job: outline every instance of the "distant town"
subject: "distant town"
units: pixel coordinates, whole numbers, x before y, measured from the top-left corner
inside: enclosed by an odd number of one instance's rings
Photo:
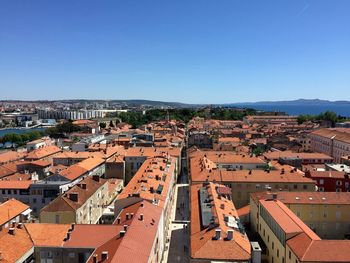
[[[50,262],[54,263],[145,262],[163,263],[184,262],[300,263],[321,262],[350,262],[350,120],[330,110],[317,114],[290,115],[284,112],[266,111],[248,107],[225,105],[195,105],[137,100],[63,100],[59,101],[0,101],[0,262]]]

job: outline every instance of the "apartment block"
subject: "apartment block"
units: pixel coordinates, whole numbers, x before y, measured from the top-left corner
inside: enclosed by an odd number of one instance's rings
[[[55,199],[41,210],[40,215],[40,222],[47,223],[70,224],[70,223],[85,224],[96,224],[102,215],[103,207],[109,204],[108,186],[108,181],[97,176],[87,177],[69,190]]]
[[[350,262],[350,240],[330,240],[322,239],[314,232],[298,217],[284,204],[280,201],[273,198],[271,199],[262,199],[258,201],[257,209],[251,209],[251,217],[256,217],[257,219],[253,228],[257,230],[266,248],[262,258],[266,260],[270,263],[283,262],[287,263],[320,262]]]
[[[350,224],[349,220],[350,214],[350,193],[322,192],[285,192],[263,192],[251,194],[250,208],[252,211],[251,221],[253,226],[257,225],[258,202],[262,199],[274,199],[278,200],[284,204],[299,218],[314,232],[323,239],[348,239],[350,236]]]
[[[350,128],[330,128],[326,129],[320,129],[310,133],[311,145],[311,151],[317,152],[324,153],[333,157],[335,162],[340,163],[343,156],[350,155]]]

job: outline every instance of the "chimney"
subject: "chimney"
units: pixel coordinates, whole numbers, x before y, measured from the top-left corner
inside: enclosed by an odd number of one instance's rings
[[[232,229],[228,229],[227,231],[227,235],[226,240],[232,240],[233,238],[233,230]]]
[[[132,219],[134,215],[134,213],[130,213],[130,219]]]
[[[222,203],[220,206],[221,209],[225,209],[225,204]]]
[[[129,220],[129,213],[126,213],[126,220]]]
[[[17,227],[20,229],[22,229],[23,225],[23,223],[19,222],[21,223],[18,223]]]
[[[126,232],[123,230],[121,230],[120,233],[120,237],[124,237]]]
[[[8,229],[10,230],[7,232],[11,235],[15,235],[15,229],[16,228],[12,227]]]
[[[221,229],[215,229],[215,235],[214,239],[217,240],[219,240],[221,237]]]
[[[143,208],[144,207],[144,203],[142,201],[141,203],[141,207]]]
[[[98,263],[98,256],[99,255],[95,254],[93,256],[93,263]]]
[[[81,187],[79,188],[86,189],[87,187],[86,183],[82,183],[79,185]]]
[[[107,260],[108,258],[108,251],[103,251],[101,254],[101,261]]]
[[[78,193],[70,193],[69,195],[69,199],[72,201],[77,202],[78,200]]]
[[[94,181],[99,182],[100,181],[100,177],[97,175],[93,175],[92,178]]]
[[[140,214],[140,220],[143,221],[144,219],[144,215],[142,214]]]
[[[16,227],[16,221],[12,221],[11,224],[13,228]]]

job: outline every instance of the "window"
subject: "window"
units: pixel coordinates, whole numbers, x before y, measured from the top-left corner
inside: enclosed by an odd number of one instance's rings
[[[279,257],[279,249],[277,249],[277,257]]]
[[[340,211],[336,211],[336,218],[339,219],[341,218],[341,212]]]
[[[294,185],[293,187],[294,189],[298,189],[298,185]]]
[[[272,249],[274,249],[274,242],[272,242]]]
[[[342,184],[342,181],[336,181],[336,185],[339,186],[343,185]]]
[[[303,189],[306,190],[307,189],[307,185],[303,185]]]
[[[57,225],[60,221],[60,216],[59,215],[55,215],[55,223],[57,223]]]
[[[288,256],[290,260],[291,258],[291,251],[289,251]]]

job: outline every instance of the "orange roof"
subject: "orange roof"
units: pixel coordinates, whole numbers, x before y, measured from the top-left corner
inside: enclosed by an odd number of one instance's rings
[[[17,166],[13,163],[6,163],[8,164],[1,165],[0,168],[0,178],[5,177],[9,175],[14,174],[17,170]]]
[[[250,258],[251,251],[249,239],[246,234],[237,228],[237,225],[229,225],[226,220],[234,219],[234,221],[238,219],[238,214],[232,201],[224,196],[219,196],[217,188],[225,188],[225,186],[212,183],[207,184],[209,185],[191,185],[191,231],[190,235],[191,253],[191,258],[196,259],[208,259],[222,261],[227,260],[236,261],[244,260],[248,261]],[[198,192],[201,188],[207,191],[211,199],[210,204],[212,216],[214,217],[214,222],[207,226],[202,226],[201,205],[201,201]],[[215,229],[221,229],[221,238],[218,240],[214,239],[215,233]],[[230,240],[225,239],[229,231],[233,231],[233,238]]]
[[[29,206],[15,199],[11,199],[6,201],[5,202],[0,204],[0,225],[2,225],[21,214],[23,212],[30,208],[29,207]]]
[[[34,246],[43,247],[58,247],[62,246],[68,230],[71,226],[70,224],[61,224],[31,223],[26,223],[25,227],[29,234],[34,244]]]
[[[74,125],[84,125],[91,124],[95,124],[95,121],[89,120],[76,120],[72,122]]]
[[[60,175],[63,176],[72,181],[82,176],[88,172],[103,164],[104,164],[104,160],[100,158],[87,158],[82,161],[71,166],[66,169],[59,172]]]
[[[350,143],[350,129],[348,128],[323,128],[325,129],[320,129],[312,132],[311,135],[316,135],[327,138],[329,139],[334,138],[334,140]]]
[[[128,148],[125,153],[125,157],[143,156],[148,157],[153,157],[169,155],[177,158],[181,156],[181,148],[177,147],[164,147],[160,148],[146,147],[131,147],[133,148]]]
[[[27,180],[29,181],[12,181],[0,180],[0,189],[29,189],[30,185],[34,182]]]
[[[234,152],[224,151],[204,151],[198,150],[196,151],[195,151],[190,154],[190,158],[201,158],[205,157],[213,162],[217,164],[263,164],[266,162],[264,161],[258,157],[252,156],[245,154],[239,154]]]
[[[29,153],[28,154],[25,159],[30,160],[35,160],[42,159],[42,158],[50,156],[57,153],[61,152],[61,149],[58,147],[54,145],[50,145],[52,146],[45,146],[45,147],[34,150]]]
[[[26,156],[26,153],[22,152],[10,151],[6,151],[8,152],[4,152],[0,153],[0,164],[8,163],[9,162],[16,161],[22,159]]]
[[[122,262],[135,263],[150,262],[149,256],[153,254],[152,248],[156,240],[157,234],[162,212],[162,208],[145,201],[141,203],[143,203],[143,207],[138,203],[126,208],[122,212],[123,216],[125,216],[125,213],[134,212],[133,220],[128,224],[129,226],[126,233],[121,242],[111,261],[112,262]],[[140,215],[143,214],[143,220],[140,220]],[[125,224],[123,221],[120,225]]]
[[[286,204],[303,204],[326,205],[350,205],[350,192],[295,192],[280,191],[276,192],[265,192],[251,193],[251,198],[256,201],[263,199],[271,199],[274,194],[276,199]]]
[[[131,180],[123,190],[118,196],[118,199],[126,198],[131,196],[135,196],[152,201],[156,200],[160,202],[159,205],[163,206],[166,199],[168,195],[169,188],[172,187],[171,183],[174,178],[173,177],[174,172],[175,168],[175,162],[174,158],[166,159],[168,158],[159,157],[155,158],[150,158],[145,161]]]
[[[33,243],[28,233],[24,227],[20,228],[15,227],[15,235],[9,234],[7,228],[3,228],[0,232],[0,249],[2,258],[1,261],[3,263],[11,263],[16,262],[21,259],[24,255],[32,250],[32,254],[34,252]]]
[[[74,248],[96,248],[104,244],[104,243],[117,235],[121,229],[121,227],[117,227],[114,225],[101,225],[87,224],[83,225],[79,224],[75,224],[73,229],[71,233],[70,239],[64,243],[64,247],[69,248],[69,247]]]
[[[326,160],[330,160],[334,159],[330,156],[322,153],[308,153],[300,152],[302,153],[297,153],[290,151],[283,151],[277,152],[279,151],[276,151],[272,152],[267,152],[263,154],[266,159],[271,160],[277,160],[280,158],[298,158],[306,160],[312,160],[317,159]]]

